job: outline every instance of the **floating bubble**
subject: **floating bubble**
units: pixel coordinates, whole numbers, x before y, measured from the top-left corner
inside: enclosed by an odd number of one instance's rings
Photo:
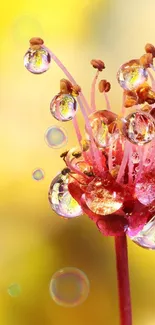
[[[45,72],[49,69],[49,66],[51,61],[51,57],[48,51],[42,47],[39,47],[41,48],[35,50],[30,48],[29,49],[26,53],[24,57],[24,64],[28,71],[29,71],[34,74],[41,74]]]
[[[147,113],[141,112],[142,111],[138,112],[135,112],[128,115],[125,119],[123,125],[123,132],[127,139],[131,142],[138,145],[143,145],[151,141],[152,141],[155,136],[155,124],[152,117]]]
[[[32,178],[37,181],[43,180],[44,178],[44,171],[42,169],[38,168],[39,169],[35,169],[32,174]]]
[[[50,283],[50,294],[52,298],[57,304],[62,306],[65,307],[73,307],[77,306],[81,304],[87,299],[89,292],[89,281],[85,273],[82,271],[76,268],[72,267],[67,267],[58,271],[54,274]]]
[[[64,175],[61,173],[55,177],[51,183],[48,195],[48,198],[52,209],[59,215],[64,217],[65,218],[72,218],[77,217],[83,214],[81,207],[77,202],[71,195],[68,190],[68,178],[69,180],[68,174]]]
[[[63,128],[56,126],[50,126],[45,133],[45,140],[48,146],[52,148],[60,148],[66,145],[68,139],[67,136],[66,132]]]
[[[73,119],[77,111],[77,103],[74,97],[68,94],[57,94],[52,100],[50,106],[50,110],[53,117],[60,121],[68,121]]]
[[[109,146],[116,140],[119,135],[119,128],[118,130],[116,119],[117,119],[117,115],[112,112],[110,112],[106,110],[102,110],[94,113],[89,116],[90,123],[92,130],[94,140],[98,147],[103,148]],[[86,128],[86,132],[88,133],[87,126]]]
[[[135,236],[130,237],[133,242],[142,247],[147,249],[151,249],[154,250],[155,248],[155,215],[143,228],[139,233]]]
[[[112,214],[113,213],[120,209],[121,205],[122,207],[124,195],[123,194],[123,190],[119,185],[115,184],[114,185],[114,180],[112,181],[108,179],[108,176],[103,179],[102,179],[95,177],[88,185],[85,194],[85,199],[86,203],[90,210],[97,214],[104,215]]]
[[[137,88],[147,80],[148,76],[147,70],[144,67],[140,66],[139,61],[137,60],[132,60],[122,65],[118,71],[117,75],[117,79],[120,85],[123,89],[129,90],[133,90]]]
[[[138,200],[144,205],[148,205],[152,203],[155,199],[155,173],[153,172],[149,172],[145,174],[142,174],[140,179],[137,182],[135,188],[135,193],[136,195]]]
[[[7,290],[9,295],[12,297],[18,297],[21,293],[21,288],[19,284],[15,283],[14,283],[10,285]]]

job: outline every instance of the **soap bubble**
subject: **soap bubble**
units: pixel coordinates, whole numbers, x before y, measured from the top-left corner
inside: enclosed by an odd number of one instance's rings
[[[12,297],[18,297],[21,293],[21,288],[19,284],[15,283],[14,283],[10,285],[7,290],[9,295]]]
[[[135,236],[130,237],[133,242],[142,247],[145,248],[154,250],[155,248],[155,215],[143,228],[139,233]]]
[[[50,293],[52,298],[57,304],[62,306],[65,307],[73,307],[77,306],[81,304],[87,299],[89,292],[89,281],[85,273],[78,269],[73,267],[67,267],[58,271],[54,274],[50,283]]]
[[[152,141],[155,136],[155,124],[153,118],[147,113],[141,111],[139,112],[135,112],[130,114],[124,119],[123,126],[123,132],[127,139],[131,142],[138,145],[142,145],[146,144],[151,141]]]
[[[64,175],[60,172],[53,180],[50,186],[48,197],[50,204],[53,210],[59,215],[64,217],[65,218],[73,218],[79,216],[83,214],[81,207],[77,202],[71,195],[68,190],[68,174]]]
[[[147,80],[148,76],[147,70],[144,67],[140,66],[139,61],[137,60],[132,60],[122,65],[118,71],[117,75],[117,79],[120,85],[123,89],[129,90],[133,90],[137,88]]]
[[[63,128],[56,126],[52,126],[48,128],[45,133],[45,140],[48,146],[52,148],[60,148],[66,145],[68,139],[67,136],[66,132]]]
[[[68,121],[73,119],[76,113],[77,109],[77,103],[74,97],[68,94],[57,94],[52,100],[50,106],[50,110],[53,117],[60,121]]]
[[[44,171],[42,169],[38,168],[39,169],[35,169],[32,174],[32,178],[37,181],[43,180],[44,178]]]
[[[139,156],[137,152],[134,152],[132,155],[131,159],[133,164],[137,164],[141,161],[140,160]]]
[[[49,69],[49,66],[51,61],[51,57],[48,51],[42,47],[39,47],[41,48],[35,50],[30,48],[29,48],[24,57],[24,64],[28,71],[29,71],[34,74],[41,74],[45,72]]]

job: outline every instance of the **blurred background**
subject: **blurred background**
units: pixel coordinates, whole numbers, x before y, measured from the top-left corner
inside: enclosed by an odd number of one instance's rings
[[[63,124],[68,134],[68,143],[63,149],[52,149],[47,146],[44,139],[45,132],[50,125],[61,125],[50,115],[49,104],[54,95],[59,92],[59,80],[64,77],[62,71],[52,62],[50,70],[44,74],[37,76],[30,73],[23,67],[23,57],[29,46],[29,39],[34,36],[42,37],[47,45],[62,61],[68,68],[82,88],[89,101],[90,95],[90,86],[95,72],[90,65],[90,59],[95,58],[103,59],[106,64],[106,69],[102,74],[112,83],[112,89],[109,97],[114,111],[119,112],[121,106],[122,92],[116,81],[116,73],[120,65],[129,60],[141,56],[144,52],[144,47],[147,42],[155,44],[155,35],[154,31],[155,19],[155,0],[140,1],[128,0],[65,0],[47,1],[29,0],[25,1],[2,1],[0,8],[1,15],[0,28],[1,49],[0,56],[0,177],[0,324],[7,325],[66,325],[70,324],[81,325],[119,324],[117,289],[113,238],[103,238],[93,223],[85,216],[66,221],[57,216],[50,208],[47,197],[48,189],[51,181],[64,166],[59,154],[77,143],[71,121]],[[155,325],[155,280],[154,276],[155,260],[155,253],[139,247],[129,241],[129,257],[134,325]],[[90,282],[90,292],[87,300],[81,305],[74,308],[66,308],[58,306],[51,298],[49,292],[49,284],[53,274],[58,270],[69,266],[76,267],[85,272]],[[11,297],[6,289],[13,283],[18,283],[21,287],[21,294],[16,298]],[[32,179],[32,173],[35,168],[42,168],[46,177],[40,183]],[[97,107],[101,109],[105,108],[104,100],[101,94],[97,93]],[[84,123],[79,112],[77,117],[82,128]]]

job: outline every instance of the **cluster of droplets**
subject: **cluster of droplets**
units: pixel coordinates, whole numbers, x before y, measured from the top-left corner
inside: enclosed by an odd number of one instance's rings
[[[52,208],[57,214],[65,218],[77,217],[85,212],[93,219],[97,220],[98,216],[111,216],[116,213],[129,222],[128,228],[125,222],[124,231],[126,231],[133,241],[138,243],[142,246],[146,247],[142,239],[147,228],[147,237],[149,234],[147,224],[151,225],[151,235],[154,227],[154,215],[155,211],[149,207],[155,199],[155,162],[154,158],[155,140],[155,111],[154,107],[155,99],[154,85],[155,83],[149,68],[154,69],[153,64],[153,58],[155,55],[155,48],[152,49],[151,44],[146,46],[146,53],[139,59],[132,60],[122,65],[118,71],[117,75],[117,79],[124,92],[123,97],[123,105],[121,117],[110,110],[110,105],[108,100],[107,93],[110,89],[110,83],[105,80],[101,80],[99,84],[99,91],[104,94],[106,102],[106,108],[103,110],[96,110],[94,93],[96,82],[100,73],[105,67],[104,63],[100,60],[92,60],[91,63],[97,71],[91,90],[91,105],[89,106],[82,93],[80,87],[75,84],[74,80],[53,53],[43,46],[43,41],[40,39],[32,39],[30,42],[30,48],[26,54],[24,60],[24,64],[29,71],[36,74],[45,72],[48,68],[52,57],[62,69],[70,80],[62,79],[60,82],[60,91],[52,100],[50,104],[50,111],[52,115],[57,121],[64,122],[72,120],[75,128],[79,143],[79,148],[73,148],[65,152],[61,155],[67,167],[55,177],[50,186],[49,193],[49,201]],[[48,145],[53,148],[59,148],[67,143],[67,136],[64,129],[56,126],[52,126],[45,132],[45,140]],[[85,121],[85,138],[83,141],[76,118],[77,108],[77,100]],[[133,236],[134,231],[131,231],[132,218],[136,216],[138,220],[136,224],[137,233]],[[143,215],[147,206],[149,213],[148,219],[141,221],[141,215]],[[141,204],[141,214],[130,205],[134,206],[134,202]],[[71,185],[73,181],[77,186],[75,191],[71,192]],[[154,248],[155,242],[151,239],[149,248]],[[152,88],[148,83],[149,76],[152,81]],[[126,108],[133,110],[126,115]],[[141,240],[136,240],[136,236],[141,238]],[[144,229],[138,228],[144,225]],[[72,196],[73,192],[76,194]]]

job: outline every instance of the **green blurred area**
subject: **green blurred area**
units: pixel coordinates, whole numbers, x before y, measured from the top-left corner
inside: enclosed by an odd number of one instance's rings
[[[93,58],[99,58],[104,60],[106,64],[104,75],[112,84],[112,89],[109,96],[114,112],[120,112],[122,93],[116,81],[116,72],[120,65],[130,59],[143,55],[145,43],[150,42],[155,43],[154,28],[154,14],[155,4],[154,0],[143,1],[137,0],[125,1],[121,0],[109,1],[99,0],[94,1],[88,0],[83,2],[67,0],[42,3],[28,1],[26,2],[5,3],[1,4],[2,20],[1,18],[0,89],[0,144],[1,148],[0,191],[0,245],[1,249],[0,260],[0,325],[66,325],[70,324],[81,325],[119,324],[117,289],[113,238],[103,238],[95,226],[86,216],[68,221],[62,219],[51,211],[48,203],[47,196],[49,184],[59,170],[64,166],[59,156],[63,149],[53,150],[46,146],[44,139],[44,133],[50,125],[60,124],[54,121],[49,112],[49,104],[51,99],[59,90],[59,80],[64,77],[63,73],[52,63],[51,69],[45,74],[41,76],[33,76],[26,71],[23,66],[23,56],[28,47],[28,39],[34,36],[42,36],[47,44],[67,66],[83,89],[88,99],[90,95],[90,87],[94,74],[89,62]],[[134,325],[153,325],[155,321],[155,285],[154,281],[155,253],[150,251],[144,250],[130,242],[129,247],[129,257]],[[49,293],[49,285],[52,275],[61,268],[69,266],[77,267],[86,273],[90,282],[90,293],[87,301],[80,306],[68,309],[56,305],[52,300]],[[72,125],[69,121],[66,127],[69,140],[64,150],[74,146],[76,142],[75,135]],[[21,295],[15,299],[9,296],[7,290],[12,283],[19,283],[22,289]],[[32,171],[39,167],[45,171],[45,180],[36,183],[32,178]],[[105,104],[101,94],[97,94],[97,108],[103,109]],[[84,122],[79,112],[78,117],[81,128],[85,127]]]

